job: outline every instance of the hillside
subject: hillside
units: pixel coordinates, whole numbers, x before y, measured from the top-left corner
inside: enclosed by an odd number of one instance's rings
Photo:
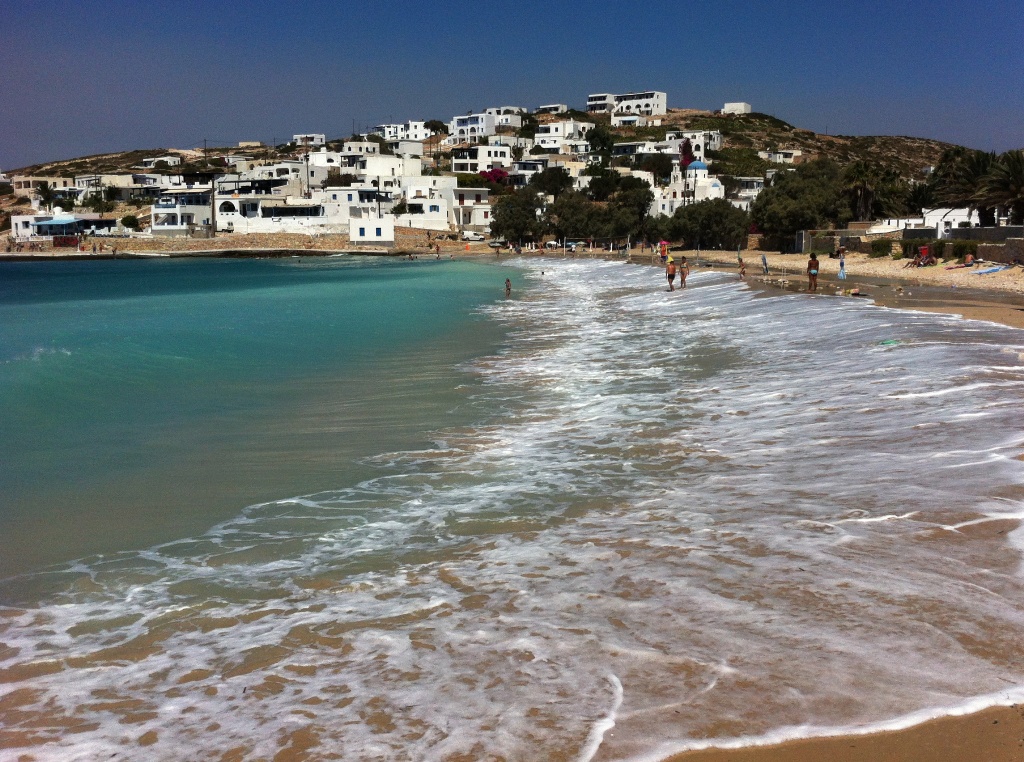
[[[627,128],[612,129],[616,141],[661,140],[668,130],[718,130],[724,135],[723,151],[708,156],[717,164],[716,170],[721,174],[762,175],[771,165],[757,157],[757,150],[799,149],[808,157],[826,157],[844,164],[861,159],[880,164],[908,179],[921,179],[922,169],[935,164],[950,144],[928,139],[899,136],[846,136],[824,135],[796,127],[769,115],[756,113],[739,116],[689,109],[670,109],[659,127]],[[202,151],[159,148],[103,154],[40,164],[13,170],[9,174],[68,176],[85,174],[131,172],[146,158],[172,153],[180,154],[186,162],[201,158]],[[541,123],[567,118],[583,119],[608,125],[608,116],[572,112],[562,115],[545,115],[538,118]],[[210,148],[210,154],[253,154],[253,149],[226,148]]]

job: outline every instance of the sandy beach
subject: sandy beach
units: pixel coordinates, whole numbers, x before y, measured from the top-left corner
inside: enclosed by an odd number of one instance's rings
[[[910,762],[997,762],[1024,758],[1024,706],[1012,705],[927,721],[901,730],[805,739],[736,749],[709,749],[670,756],[670,762],[805,762],[832,760],[839,762],[865,762],[883,760]],[[826,299],[868,298],[885,307],[947,313],[1024,329],[1024,269],[1016,267],[982,276],[969,269],[946,270],[941,266],[910,270],[902,262],[853,254],[846,258],[847,280],[837,280],[838,260],[822,259],[819,292]],[[321,253],[352,250],[346,236],[281,235],[223,236],[212,239],[160,239],[125,241],[119,252],[195,253],[217,251],[283,251]],[[806,291],[805,255],[766,254],[770,272],[766,277],[761,271],[761,251],[744,251],[748,284],[769,293]],[[736,252],[673,252],[673,256],[687,255],[692,272],[707,266],[736,271]],[[484,244],[440,241],[442,256],[509,258],[507,250],[497,254]],[[402,233],[395,250],[416,252],[418,256],[428,257],[426,235],[419,230],[414,234]],[[655,255],[634,253],[632,262],[657,268],[661,266]],[[576,254],[576,258],[622,258],[595,252]],[[550,252],[523,252],[540,256],[569,257],[558,250]],[[301,749],[291,757],[284,748],[280,759],[306,759]],[[42,258],[69,252],[42,252]],[[852,288],[862,292],[857,296],[845,295]]]

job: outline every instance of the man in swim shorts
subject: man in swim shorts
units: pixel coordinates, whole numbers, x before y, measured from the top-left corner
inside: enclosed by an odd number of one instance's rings
[[[669,291],[674,291],[674,282],[677,270],[674,259],[670,257],[667,261],[666,270],[666,275],[669,286]]]
[[[819,267],[819,263],[815,253],[811,252],[807,266],[808,284],[808,292],[816,292],[817,284],[817,279]]]

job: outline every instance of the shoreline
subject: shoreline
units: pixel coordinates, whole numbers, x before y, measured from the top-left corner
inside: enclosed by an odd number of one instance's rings
[[[733,748],[709,748],[683,752],[660,758],[662,762],[818,762],[825,759],[831,762],[876,762],[883,760],[906,762],[999,762],[1017,759],[1024,755],[1024,704],[1012,704],[984,708],[967,714],[953,714],[926,720],[905,728],[795,739],[781,742],[751,745]]]

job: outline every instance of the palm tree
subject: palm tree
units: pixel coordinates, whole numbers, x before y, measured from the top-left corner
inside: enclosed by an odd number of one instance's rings
[[[982,226],[995,226],[995,210],[992,204],[978,197],[987,176],[996,160],[996,154],[956,147],[945,152],[935,171],[935,196],[937,201],[959,208],[977,209],[980,221]]]
[[[978,193],[978,198],[989,205],[1004,207],[1009,212],[1010,223],[1015,225],[1024,224],[1024,150],[1019,149],[1008,151],[995,160]]]
[[[52,208],[53,203],[55,199],[55,195],[53,187],[47,182],[43,181],[35,188],[40,200],[40,203],[48,209]]]
[[[858,160],[847,166],[843,172],[844,191],[850,198],[855,221],[862,221],[868,219],[872,211],[876,185],[879,179],[879,175],[875,167],[862,160]]]

